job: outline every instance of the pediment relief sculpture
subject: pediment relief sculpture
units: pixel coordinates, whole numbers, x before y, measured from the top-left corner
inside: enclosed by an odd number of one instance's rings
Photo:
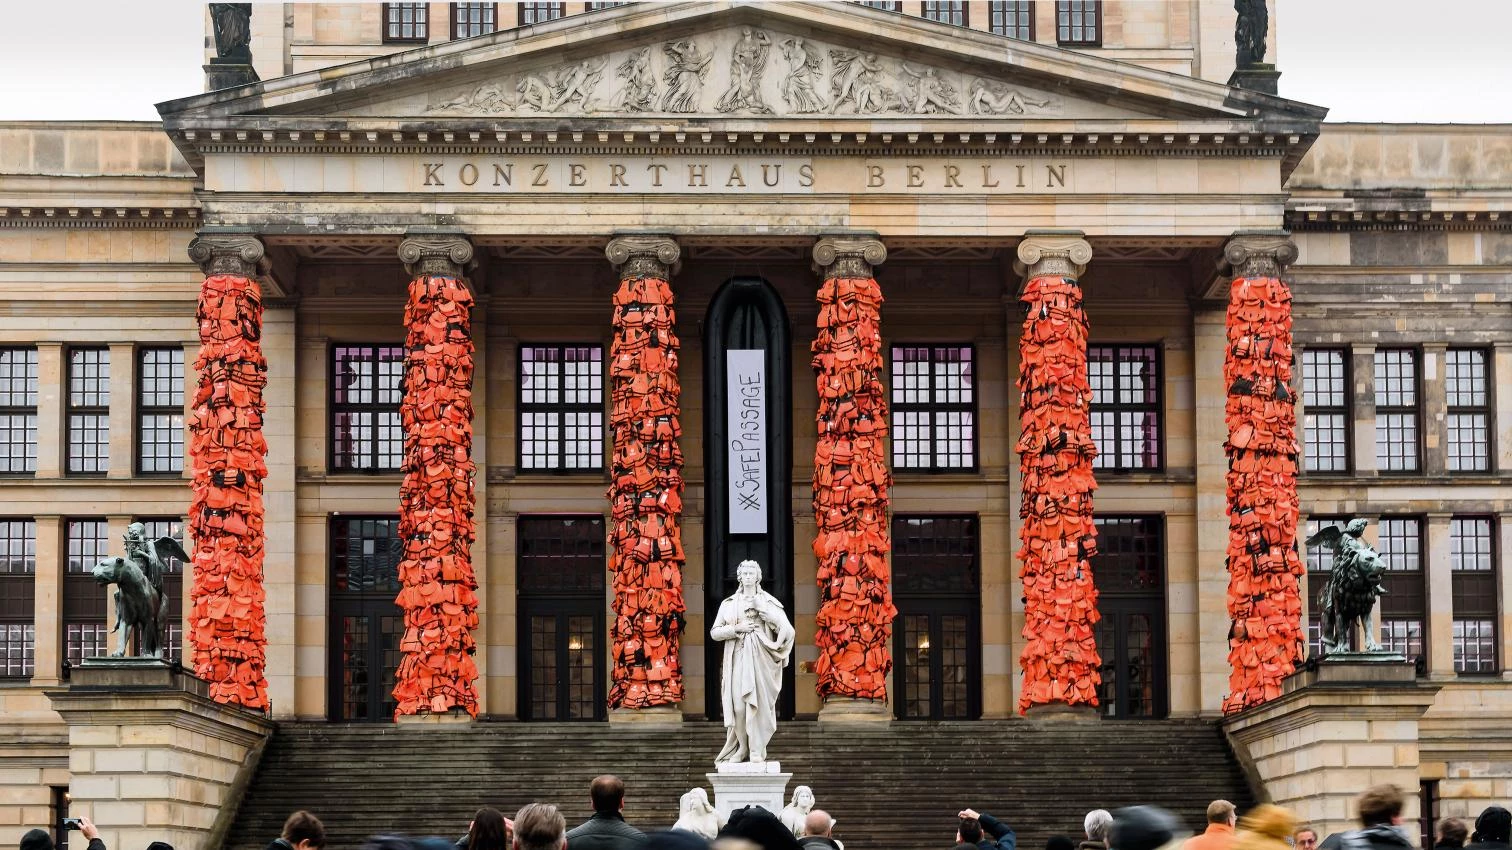
[[[1066,110],[1064,100],[1000,80],[751,26],[744,26],[615,52],[543,69],[523,70],[434,97],[424,112],[435,117],[516,114],[590,114],[857,115],[954,115],[1060,117]]]

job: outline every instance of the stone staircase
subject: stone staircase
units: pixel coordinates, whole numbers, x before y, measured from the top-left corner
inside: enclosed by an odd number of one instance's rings
[[[791,785],[811,785],[819,804],[838,820],[836,835],[852,850],[942,850],[953,844],[956,811],[968,805],[1002,818],[1017,830],[1023,850],[1039,850],[1054,833],[1078,838],[1083,815],[1087,810],[1148,803],[1173,809],[1190,829],[1200,829],[1207,802],[1226,797],[1244,809],[1254,802],[1244,776],[1216,724],[1204,721],[1113,721],[1079,724],[1004,721],[900,723],[877,729],[832,729],[808,720],[782,723],[769,749],[794,776]],[[225,850],[260,850],[276,836],[287,813],[305,807],[323,818],[333,850],[353,850],[373,833],[461,836],[477,807],[490,804],[509,815],[531,800],[553,802],[562,807],[570,828],[589,814],[588,784],[597,773],[615,773],[627,781],[626,819],[644,830],[669,827],[677,817],[677,799],[691,786],[702,785],[725,735],[721,724],[691,721],[675,732],[616,727],[604,723],[558,724],[483,722],[466,726],[415,726],[281,722],[241,805]]]

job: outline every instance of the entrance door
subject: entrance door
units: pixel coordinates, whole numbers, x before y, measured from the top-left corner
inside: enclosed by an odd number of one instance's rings
[[[898,719],[975,719],[981,715],[980,613],[978,523],[976,515],[895,515],[892,521],[894,600],[899,613],[894,623],[894,707]]]
[[[1096,628],[1097,647],[1102,658],[1102,684],[1099,694],[1103,716],[1118,718],[1164,718],[1168,710],[1163,517],[1158,515],[1136,516],[1096,516],[1099,554],[1092,559],[1093,575],[1099,594],[1098,607],[1102,617]]]
[[[397,567],[402,555],[397,517],[341,517],[330,520],[329,642],[328,715],[334,721],[389,721],[397,706],[392,693],[400,657],[399,643],[403,630],[403,616],[395,601],[400,588]]]
[[[605,591],[606,558],[605,522],[601,515],[572,515],[564,516],[520,516],[517,529],[519,688],[518,714],[523,720],[606,720],[605,658],[608,654]]]
[[[705,568],[706,610],[711,618],[722,600],[737,589],[736,568],[742,560],[755,559],[763,568],[763,587],[779,599],[793,617],[791,493],[791,403],[788,318],[777,290],[761,278],[732,278],[717,292],[706,313],[704,347],[706,500],[705,505]],[[723,644],[705,637],[706,717],[722,718],[721,687]],[[790,720],[794,712],[794,664],[785,668],[778,717]]]

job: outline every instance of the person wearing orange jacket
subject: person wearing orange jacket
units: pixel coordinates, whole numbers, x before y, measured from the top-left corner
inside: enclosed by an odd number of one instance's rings
[[[1214,800],[1207,808],[1207,828],[1202,834],[1191,837],[1183,843],[1183,850],[1230,850],[1235,840],[1236,810],[1234,804],[1225,800]]]

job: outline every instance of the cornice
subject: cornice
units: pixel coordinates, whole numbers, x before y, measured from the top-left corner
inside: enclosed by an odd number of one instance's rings
[[[160,230],[194,229],[201,225],[200,209],[196,207],[175,206],[129,207],[78,206],[62,204],[41,205],[0,205],[0,228],[30,228]]]

